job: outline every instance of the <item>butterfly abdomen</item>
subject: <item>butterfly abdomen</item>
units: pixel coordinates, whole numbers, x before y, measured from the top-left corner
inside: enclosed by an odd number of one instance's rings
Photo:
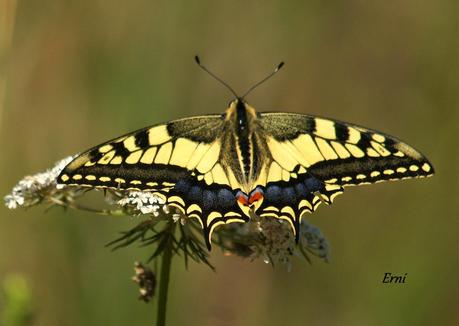
[[[253,141],[246,109],[244,103],[241,101],[237,101],[236,110],[236,114],[235,118],[236,122],[236,135],[237,145],[239,149],[240,155],[241,165],[243,172],[243,174],[246,180],[249,178],[251,166],[252,150],[252,145]]]

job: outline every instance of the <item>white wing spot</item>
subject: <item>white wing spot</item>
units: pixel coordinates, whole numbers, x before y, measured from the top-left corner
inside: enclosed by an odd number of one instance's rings
[[[354,157],[359,158],[364,157],[365,155],[363,151],[358,147],[354,145],[350,144],[344,144]]]
[[[372,137],[374,140],[380,143],[383,143],[385,141],[385,137],[383,135],[377,134],[373,134]]]
[[[115,156],[110,162],[110,164],[117,165],[121,164],[123,160],[121,156]]]
[[[114,147],[111,145],[103,145],[105,146],[101,146],[99,149],[100,154],[101,153],[105,153],[111,150]]]
[[[361,133],[356,129],[352,127],[348,127],[348,131],[349,135],[348,138],[348,142],[355,144],[359,141],[361,137]]]
[[[125,162],[128,164],[137,164],[143,153],[143,151],[141,150],[139,150],[132,153],[126,158]]]
[[[140,160],[141,163],[148,164],[152,164],[155,157],[157,151],[157,147],[150,147],[152,148],[148,148],[144,153],[141,159]]]
[[[315,118],[316,132],[314,133],[318,136],[329,139],[336,139],[336,133],[334,123],[333,121],[323,119],[319,118]]]
[[[431,169],[430,165],[426,163],[425,162],[422,166],[422,170],[426,172],[429,172]]]
[[[379,157],[380,155],[372,148],[367,148],[367,155],[371,157]]]

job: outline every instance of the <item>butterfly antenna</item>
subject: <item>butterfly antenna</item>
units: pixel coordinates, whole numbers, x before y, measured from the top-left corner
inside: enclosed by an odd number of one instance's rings
[[[195,60],[199,67],[201,68],[211,76],[222,84],[228,89],[229,89],[232,94],[237,98],[239,98],[235,91],[225,82],[224,81],[209,70],[203,65],[201,64],[200,59],[196,54],[195,59]]]
[[[252,86],[242,97],[243,98],[246,96],[256,88],[260,85],[262,84],[269,79],[274,75],[284,66],[284,62],[280,62],[276,67],[273,72],[272,72],[267,76],[263,79]]]

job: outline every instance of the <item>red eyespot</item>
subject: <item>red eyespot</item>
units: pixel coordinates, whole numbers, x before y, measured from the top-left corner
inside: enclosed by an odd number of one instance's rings
[[[253,193],[250,197],[249,200],[249,204],[252,204],[257,201],[263,198],[263,194],[262,193],[257,191],[258,192]]]
[[[237,195],[237,201],[243,205],[248,206],[249,204],[249,203],[248,199],[246,195],[242,193],[241,193]]]
[[[255,190],[250,193],[250,197],[241,191],[239,191],[236,195],[237,201],[241,204],[245,206],[250,206],[256,202],[263,198],[263,192],[261,189],[257,188]]]

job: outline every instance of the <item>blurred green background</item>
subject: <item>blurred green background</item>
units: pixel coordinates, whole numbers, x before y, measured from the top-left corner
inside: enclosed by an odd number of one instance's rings
[[[168,322],[172,325],[459,325],[459,269],[457,201],[458,196],[459,40],[459,2],[455,0],[425,1],[236,1],[77,1],[26,1],[0,0],[0,195],[5,196],[22,176],[49,168],[57,160],[124,133],[152,124],[194,114],[222,112],[232,95],[197,67],[192,57],[199,53],[203,62],[240,92],[269,72],[282,60],[287,63],[281,73],[251,94],[247,100],[257,109],[311,113],[349,121],[393,134],[420,149],[429,157],[438,172],[433,178],[350,188],[330,207],[322,207],[308,220],[321,228],[333,246],[331,263],[295,261],[292,272],[266,265],[261,260],[252,262],[211,252],[217,274],[202,265],[192,264],[188,272],[177,258],[172,268]],[[103,245],[137,222],[131,218],[102,217],[81,212],[55,209],[45,213],[44,207],[10,212],[0,204],[0,283],[16,274],[24,279],[33,315],[32,325],[154,325],[154,306],[137,301],[137,287],[129,280],[133,273],[133,261],[146,259],[150,251],[133,247],[112,252]],[[405,285],[386,285],[381,282],[385,272],[409,274]],[[9,297],[3,294],[0,298],[0,312]]]

